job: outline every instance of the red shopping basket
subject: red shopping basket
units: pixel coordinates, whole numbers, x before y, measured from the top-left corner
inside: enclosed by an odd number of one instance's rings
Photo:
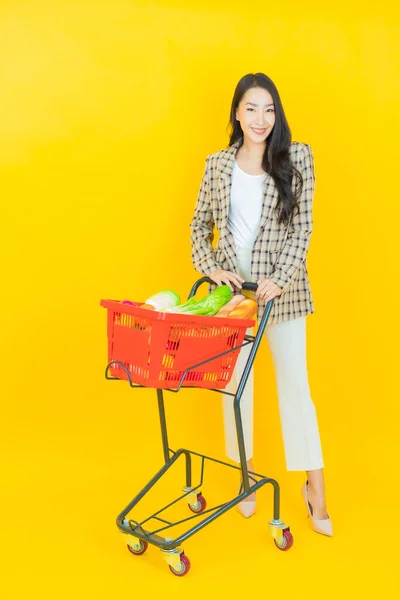
[[[152,388],[176,388],[188,368],[239,346],[243,343],[247,328],[255,326],[254,320],[199,316],[152,311],[110,300],[101,300],[101,305],[108,310],[108,362],[117,361],[125,366],[133,383]],[[240,349],[238,349],[189,370],[181,385],[205,388],[224,389],[230,381]],[[129,380],[127,372],[116,362],[109,367],[109,375],[115,378]]]

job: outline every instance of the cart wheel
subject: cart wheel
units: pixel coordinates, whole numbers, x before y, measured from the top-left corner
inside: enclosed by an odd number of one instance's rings
[[[279,542],[275,539],[274,538],[274,542],[276,546],[279,550],[285,551],[289,550],[292,546],[294,542],[293,536],[289,530],[284,530],[283,533],[283,538]]]
[[[205,499],[201,494],[197,494],[197,502],[193,504],[188,504],[190,510],[195,513],[199,514],[199,513],[203,512],[206,507],[207,504]]]
[[[134,548],[134,547],[128,544],[127,545],[128,550],[133,554],[138,556],[144,554],[148,547],[148,543],[146,541],[138,540],[137,541],[138,548]]]
[[[180,556],[181,561],[180,564],[180,568],[176,569],[170,565],[169,568],[172,573],[177,576],[183,576],[187,574],[190,569],[190,561],[188,557],[183,553]]]

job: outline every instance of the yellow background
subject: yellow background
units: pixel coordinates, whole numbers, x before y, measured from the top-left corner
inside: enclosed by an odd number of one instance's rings
[[[399,594],[394,556],[399,537],[398,350],[399,209],[398,194],[399,19],[393,4],[295,2],[277,3],[203,0],[195,5],[187,1],[1,1],[0,6],[0,122],[2,302],[2,541],[2,598],[124,598],[147,594],[243,597],[245,593],[275,596],[365,598]],[[183,545],[192,562],[191,574],[181,580],[172,576],[156,548],[140,558],[129,556],[115,527],[115,516],[163,463],[154,392],[106,381],[106,313],[99,305],[101,297],[140,300],[163,288],[173,288],[185,296],[196,277],[190,261],[189,225],[207,154],[225,147],[231,96],[242,74],[265,71],[277,84],[295,140],[311,144],[316,165],[315,226],[308,262],[317,313],[307,321],[310,383],[319,418],[325,459],[328,505],[336,534],[332,540],[315,535],[309,527],[300,493],[304,475],[285,471],[273,372],[267,347],[260,349],[257,372],[255,468],[278,479],[282,488],[282,517],[291,525],[296,544],[288,554],[276,550],[266,528],[272,509],[270,488],[260,491],[257,516],[245,522],[235,509]],[[224,458],[220,396],[195,390],[166,395],[171,447],[186,447]],[[236,493],[236,476],[212,467],[202,492],[210,501]],[[183,464],[162,487],[155,504],[183,485]]]

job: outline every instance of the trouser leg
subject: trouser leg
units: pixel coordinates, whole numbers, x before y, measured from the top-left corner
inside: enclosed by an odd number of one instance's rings
[[[318,426],[315,408],[311,397],[308,379],[306,356],[306,317],[281,323],[267,326],[266,334],[273,359],[276,377],[280,415],[287,470],[291,471],[300,470],[304,471],[323,468],[323,460]]]

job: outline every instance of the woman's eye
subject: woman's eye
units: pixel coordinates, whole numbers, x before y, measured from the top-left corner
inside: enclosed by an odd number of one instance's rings
[[[245,110],[249,111],[253,111],[256,109],[252,108],[248,108]],[[267,109],[266,112],[274,112],[274,109]]]

